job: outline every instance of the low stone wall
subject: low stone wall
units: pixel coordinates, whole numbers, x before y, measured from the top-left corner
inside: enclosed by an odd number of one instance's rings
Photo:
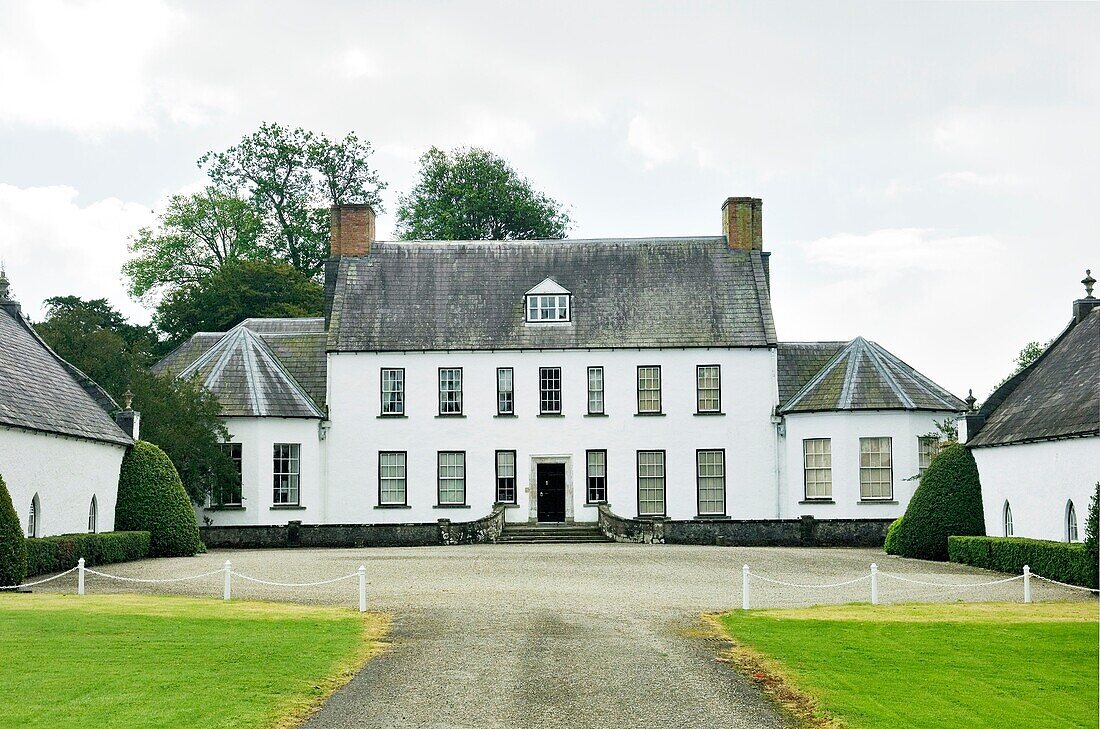
[[[736,546],[872,547],[882,547],[891,519],[849,519],[819,520],[809,515],[796,519],[748,520],[717,519],[680,521],[657,519],[630,519],[617,516],[605,504],[599,507],[599,527],[609,539],[622,542]]]
[[[504,507],[496,507],[490,515],[472,522],[452,522],[446,518],[434,523],[352,525],[306,525],[293,521],[284,526],[216,526],[200,527],[200,533],[203,543],[211,548],[352,547],[402,547],[489,543],[498,541],[504,521]]]

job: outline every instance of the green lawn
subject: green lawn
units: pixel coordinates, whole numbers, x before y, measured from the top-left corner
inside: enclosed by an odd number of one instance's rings
[[[1098,727],[1098,615],[1096,602],[1030,604],[964,604],[881,606],[861,605],[726,613],[719,619],[734,643],[731,658],[810,725],[862,727]]]
[[[0,594],[0,683],[2,699],[0,727],[256,727],[288,726],[307,714],[378,650],[389,621],[382,615],[329,608],[132,595],[94,596]]]

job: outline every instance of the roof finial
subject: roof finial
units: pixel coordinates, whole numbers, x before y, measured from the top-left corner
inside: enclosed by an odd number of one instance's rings
[[[7,301],[9,300],[10,290],[9,282],[6,276],[4,265],[0,262],[0,302]]]
[[[132,409],[132,403],[134,395],[128,386],[127,391],[122,394],[123,402],[123,406],[124,410],[129,411]]]
[[[967,412],[974,412],[976,408],[975,407],[977,401],[973,394],[972,389],[969,389],[967,398],[965,400],[967,407]]]
[[[1080,282],[1085,286],[1086,292],[1086,298],[1092,298],[1093,288],[1096,282],[1096,281],[1091,275],[1091,270],[1087,269],[1086,272],[1086,277]],[[2,276],[1,272],[0,276]]]

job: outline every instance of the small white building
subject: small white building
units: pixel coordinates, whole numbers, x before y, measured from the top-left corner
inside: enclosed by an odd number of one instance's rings
[[[1084,540],[1088,505],[1100,478],[1100,300],[1092,296],[1093,279],[1086,273],[1086,297],[1073,303],[1073,319],[1036,361],[995,390],[976,413],[967,415],[959,435],[973,451],[981,480],[987,534],[1075,542]]]
[[[58,356],[39,337],[21,311],[19,304],[10,300],[7,277],[0,270],[0,471],[28,537],[112,530],[121,461],[133,439],[117,425],[111,414],[121,409],[95,382]]]
[[[964,404],[872,342],[785,344],[778,341],[771,310],[769,254],[762,249],[761,200],[731,197],[722,207],[722,235],[675,238],[521,241],[375,241],[373,211],[362,205],[334,207],[330,258],[326,266],[326,319],[248,320],[228,333],[199,333],[158,365],[167,372],[199,377],[221,398],[243,482],[199,511],[204,524],[230,525],[434,523],[441,518],[471,522],[503,504],[508,523],[596,522],[600,503],[626,518],[687,521],[790,519],[809,514],[821,519],[891,519],[903,513],[921,466],[921,438],[934,431],[934,421],[959,414]]]

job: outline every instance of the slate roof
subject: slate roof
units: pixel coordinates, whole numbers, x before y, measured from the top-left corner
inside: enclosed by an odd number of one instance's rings
[[[324,320],[319,318],[295,319],[248,319],[226,333],[197,333],[153,367],[156,372],[168,372],[180,377],[200,377],[207,388],[218,397],[224,417],[295,417],[324,418],[323,404],[326,386],[326,362]]]
[[[1035,362],[996,390],[978,412],[979,420],[984,419],[976,434],[969,434],[967,445],[971,447],[993,446],[1062,438],[1100,435],[1100,307],[1096,307],[1077,324],[1071,323]]]
[[[730,251],[723,236],[712,237],[501,242],[381,242],[373,245],[369,256],[340,258],[327,346],[329,351],[437,351],[441,350],[702,347],[765,347],[777,344],[762,252]],[[549,277],[573,294],[571,324],[525,324],[524,293]]]
[[[849,342],[781,343],[778,348],[779,365],[780,413],[862,410],[923,410],[961,412],[966,408],[963,402],[874,342],[858,337]],[[783,392],[788,392],[815,366],[819,368],[786,399]],[[826,357],[830,349],[835,353]]]
[[[0,425],[130,446],[134,441],[117,426],[111,412],[120,409],[107,393],[79,370],[55,354],[37,334],[13,302],[1,302],[0,307]]]

